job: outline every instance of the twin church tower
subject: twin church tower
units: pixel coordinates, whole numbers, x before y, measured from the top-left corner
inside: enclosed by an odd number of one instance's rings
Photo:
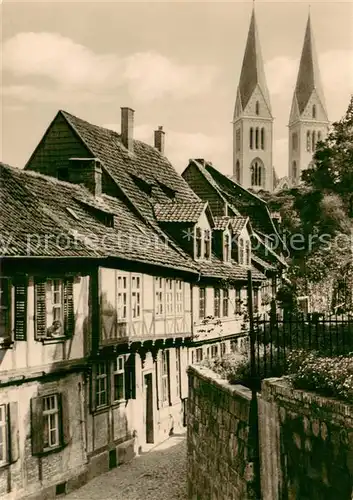
[[[266,81],[260,43],[255,16],[255,10],[253,9],[237,93],[233,121],[233,178],[244,187],[259,190],[274,191],[276,182],[273,161],[273,119],[269,93]],[[310,18],[310,13],[308,18],[298,74],[289,117],[289,140],[288,177],[281,180],[282,187],[290,187],[296,185],[300,179],[301,172],[309,166],[317,141],[323,140],[327,136],[329,124],[322,87]]]

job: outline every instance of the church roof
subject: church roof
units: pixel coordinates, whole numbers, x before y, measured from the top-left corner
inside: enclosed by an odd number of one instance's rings
[[[253,8],[250,24],[246,46],[239,83],[239,91],[243,110],[247,104],[257,85],[259,86],[261,90],[269,110],[271,109],[269,94],[265,76],[263,60],[255,16],[255,11]]]
[[[317,56],[311,23],[310,15],[309,13],[306,29],[297,80],[295,90],[295,96],[297,100],[300,115],[305,109],[313,91],[316,90],[319,99],[327,115],[323,90],[321,80]]]

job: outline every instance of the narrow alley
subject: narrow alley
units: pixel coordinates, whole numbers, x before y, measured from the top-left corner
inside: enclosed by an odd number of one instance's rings
[[[132,462],[123,464],[107,473],[97,477],[81,488],[66,496],[64,500],[183,500],[187,499],[186,464],[186,434],[173,436],[163,443],[155,447],[149,452],[135,458]]]

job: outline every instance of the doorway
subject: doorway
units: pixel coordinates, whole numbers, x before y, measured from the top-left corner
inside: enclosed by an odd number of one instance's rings
[[[153,409],[153,382],[152,373],[144,374],[144,382],[145,404],[145,414],[146,436],[146,443],[154,443],[154,432]]]

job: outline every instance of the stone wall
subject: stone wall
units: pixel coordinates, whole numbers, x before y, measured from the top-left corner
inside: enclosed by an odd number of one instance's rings
[[[188,371],[189,377],[188,416],[188,498],[198,500],[216,499],[221,500],[246,500],[255,497],[253,487],[253,465],[251,459],[251,449],[249,441],[249,423],[251,416],[251,391],[241,386],[232,386],[220,378],[213,372],[203,367],[190,367]]]
[[[268,379],[263,381],[262,390],[258,397],[258,415],[260,466],[261,500],[319,500],[326,499],[353,500],[353,406],[336,400],[323,397],[316,394],[292,389],[286,379]],[[245,500],[256,497],[254,445],[256,417],[250,391],[241,385],[232,386],[213,372],[203,367],[193,365],[189,370],[188,433],[188,488],[190,500]]]
[[[353,405],[348,405],[333,399],[325,398],[312,393],[292,389],[284,379],[268,379],[263,382],[261,396],[259,400],[259,420],[261,464],[261,483],[263,500],[301,499],[330,499],[351,500],[353,491]]]

